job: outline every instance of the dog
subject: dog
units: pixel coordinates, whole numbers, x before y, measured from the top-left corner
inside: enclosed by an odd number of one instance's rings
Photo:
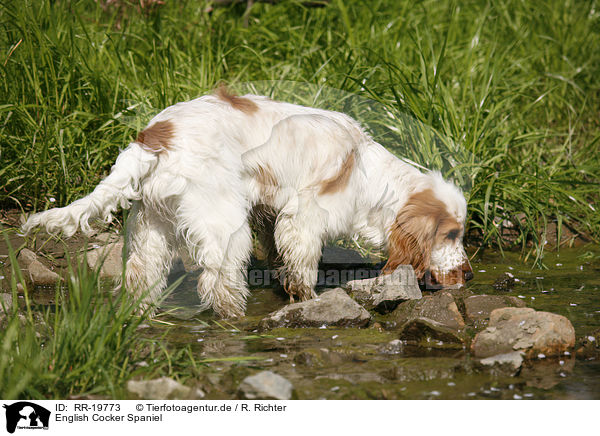
[[[89,221],[97,217],[108,223],[119,205],[124,209],[133,205],[127,225],[127,255],[124,288],[136,297],[149,290],[143,298],[143,306],[153,305],[167,285],[167,276],[179,246],[185,245],[191,257],[203,269],[196,288],[204,309],[212,308],[217,315],[225,318],[243,316],[249,291],[245,279],[245,270],[252,248],[251,224],[271,261],[276,264],[279,278],[292,301],[297,297],[303,301],[315,297],[318,264],[325,239],[343,236],[359,236],[376,246],[386,248],[389,256],[381,274],[390,274],[400,265],[411,264],[419,280],[438,287],[459,287],[473,276],[462,242],[466,216],[466,201],[461,191],[437,172],[423,172],[395,156],[371,138],[357,121],[342,113],[275,101],[267,97],[254,95],[236,96],[221,86],[215,93],[169,107],[158,114],[119,155],[109,175],[88,195],[65,207],[52,209],[32,215],[23,226],[24,234],[41,225],[51,233],[61,231],[69,237],[79,228],[87,234],[91,231]]]

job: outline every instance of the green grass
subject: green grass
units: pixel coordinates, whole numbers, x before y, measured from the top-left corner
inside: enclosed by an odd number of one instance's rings
[[[147,314],[137,314],[138,302],[128,297],[126,293],[113,294],[99,281],[99,272],[91,270],[81,262],[75,269],[69,269],[66,287],[56,289],[54,305],[43,307],[34,306],[20,269],[11,268],[13,307],[4,307],[8,314],[0,318],[0,397],[8,399],[26,398],[49,399],[77,397],[99,397],[122,398],[126,395],[124,389],[126,381],[132,378],[149,378],[167,375],[185,379],[203,364],[195,361],[187,346],[173,351],[158,338],[144,339],[140,326],[148,321]],[[17,296],[17,282],[23,286],[24,307],[19,307]],[[8,242],[10,265],[16,265],[15,253]],[[139,366],[139,362],[146,362],[145,366]]]
[[[165,1],[166,5],[142,12],[132,5],[106,11],[92,1],[3,0],[0,9],[0,207],[30,210],[65,204],[88,192],[108,171],[118,153],[155,110],[208,92],[221,80],[235,84],[258,82],[258,91],[346,111],[365,122],[376,138],[393,151],[426,166],[441,169],[469,189],[469,228],[480,230],[484,244],[503,245],[497,226],[504,218],[520,223],[517,244],[528,250],[526,241],[533,241],[532,255],[540,259],[544,240],[539,236],[548,223],[567,224],[597,241],[600,237],[600,216],[595,209],[600,191],[600,80],[600,8],[596,1],[523,0],[469,1],[333,0],[323,7],[307,7],[296,1],[283,1],[273,4],[255,3],[249,15],[249,27],[243,27],[245,4],[216,8],[209,14],[203,1]],[[300,82],[302,93],[286,93],[286,87],[268,85],[280,80]]]

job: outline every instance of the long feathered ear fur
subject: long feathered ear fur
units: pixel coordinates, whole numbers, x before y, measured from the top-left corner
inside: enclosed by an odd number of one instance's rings
[[[381,271],[385,274],[391,273],[400,265],[412,265],[418,278],[422,278],[429,269],[432,250],[438,228],[447,220],[452,219],[446,209],[446,205],[436,198],[431,188],[426,190],[413,194],[399,212],[389,232],[388,249],[389,255],[387,263]]]

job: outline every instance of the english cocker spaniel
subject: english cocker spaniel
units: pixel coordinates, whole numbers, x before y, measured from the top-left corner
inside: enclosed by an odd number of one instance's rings
[[[389,258],[381,273],[389,274],[402,264],[412,264],[418,278],[442,287],[460,286],[473,275],[462,243],[466,214],[466,201],[460,190],[436,172],[423,172],[395,156],[371,138],[355,120],[341,113],[285,103],[254,95],[234,96],[221,86],[215,94],[176,104],[160,112],[119,155],[109,175],[88,195],[63,208],[56,208],[32,215],[23,226],[25,234],[38,225],[70,237],[78,228],[90,232],[89,220],[98,217],[109,223],[118,205],[124,208],[134,205],[128,225],[128,249],[124,288],[135,295],[150,289],[143,304],[151,306],[166,287],[168,273],[179,245],[184,244],[195,262],[202,268],[197,290],[205,308],[211,308],[223,318],[244,315],[248,289],[245,278],[245,268],[252,249],[251,223],[256,226],[257,233],[273,262],[278,264],[279,277],[291,299],[307,300],[315,296],[318,264],[324,240],[345,235],[360,236],[377,246],[387,249]]]

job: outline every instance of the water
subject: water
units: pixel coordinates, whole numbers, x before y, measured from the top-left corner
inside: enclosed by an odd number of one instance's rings
[[[377,322],[369,328],[286,329],[258,332],[256,328],[260,318],[288,303],[288,297],[272,289],[254,289],[248,303],[247,315],[244,319],[229,323],[216,320],[212,313],[195,313],[194,306],[199,303],[195,294],[195,278],[189,277],[179,291],[168,299],[166,306],[174,309],[171,316],[163,318],[175,325],[164,339],[174,348],[191,345],[195,360],[204,360],[202,383],[210,398],[234,398],[238,384],[243,378],[259,369],[271,370],[289,379],[294,385],[296,398],[304,399],[600,399],[600,360],[586,359],[573,353],[557,358],[548,358],[526,363],[516,377],[481,371],[465,349],[438,350],[403,346],[391,352],[383,352],[382,348],[396,338],[396,333],[384,330]],[[548,269],[532,269],[520,260],[518,254],[508,253],[504,256],[488,251],[474,259],[475,278],[467,285],[476,294],[512,295],[523,299],[529,307],[564,315],[574,324],[578,338],[590,334],[600,327],[600,247],[589,247],[566,249],[545,255],[544,262]],[[497,291],[492,285],[503,272],[510,272],[517,280],[511,291]],[[162,337],[165,329],[155,326],[144,331],[145,336]]]
[[[272,287],[254,289],[248,301],[247,316],[242,319],[229,322],[217,319],[211,311],[199,313],[197,309],[196,275],[190,274],[163,306],[171,312],[160,316],[160,320],[172,325],[154,322],[139,332],[144,338],[163,343],[171,352],[188,347],[199,367],[180,368],[183,379],[191,377],[207,392],[207,397],[215,399],[236,398],[237,387],[243,378],[259,370],[272,370],[293,382],[296,398],[307,399],[600,399],[600,360],[597,352],[586,356],[573,352],[569,355],[526,362],[517,376],[482,371],[465,348],[435,349],[404,345],[389,348],[385,346],[397,338],[397,333],[383,329],[383,318],[376,314],[369,328],[279,329],[263,332],[256,331],[259,321],[268,314],[288,304],[290,297]],[[557,253],[547,253],[544,259],[545,269],[533,269],[522,261],[516,253],[501,254],[488,250],[477,255],[472,264],[476,276],[466,287],[476,294],[511,295],[522,299],[530,307],[563,315],[573,323],[578,339],[594,334],[599,341],[600,335],[594,332],[600,328],[600,246],[586,246],[575,249],[564,249]],[[497,290],[492,285],[503,273],[511,273],[515,280],[514,287],[508,291]],[[35,299],[40,304],[52,304],[54,292],[38,293]]]

